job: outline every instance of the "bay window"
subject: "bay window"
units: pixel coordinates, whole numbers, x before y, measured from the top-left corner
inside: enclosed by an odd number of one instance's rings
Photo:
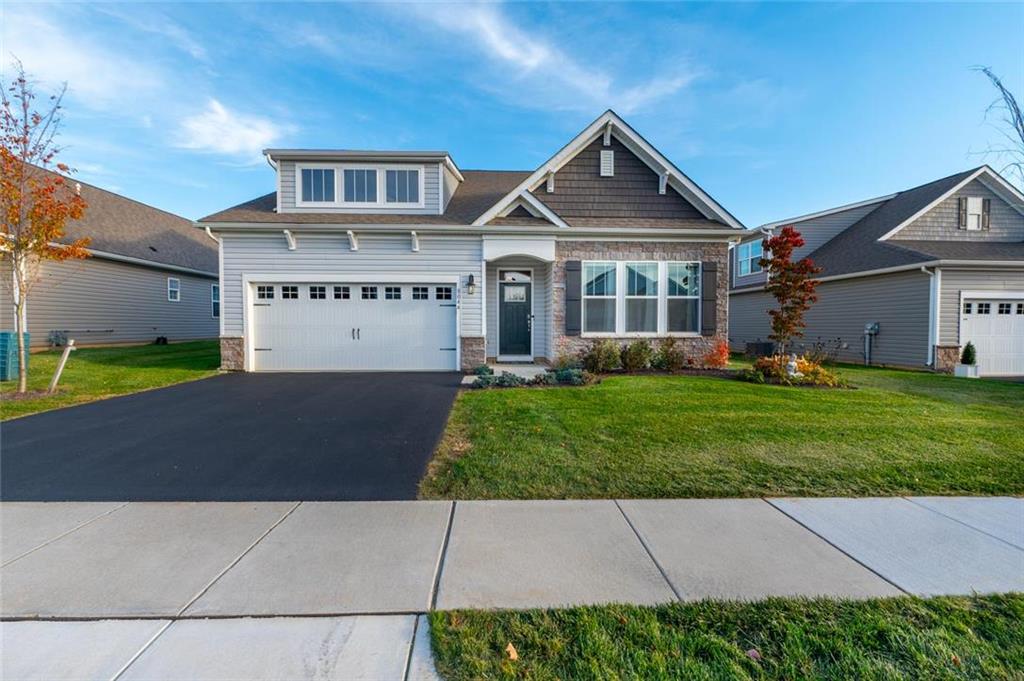
[[[617,265],[613,262],[595,262],[583,264],[583,332],[588,333],[614,333],[616,329],[616,273]]]
[[[640,262],[638,263],[626,263],[627,286],[625,307],[626,313],[625,329],[627,333],[658,333],[658,272],[659,266],[657,262]]]
[[[586,336],[655,336],[700,334],[701,293],[701,266],[699,262],[676,262],[642,261],[616,262],[582,262],[582,333]]]

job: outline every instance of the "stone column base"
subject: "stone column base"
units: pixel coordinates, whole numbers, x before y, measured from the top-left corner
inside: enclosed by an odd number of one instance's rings
[[[935,360],[934,363],[934,370],[943,373],[953,373],[955,365],[959,363],[961,348],[957,345],[936,345],[934,351]]]
[[[471,371],[477,367],[486,363],[486,342],[484,337],[462,337],[460,340],[461,362],[460,370],[468,372]]]
[[[225,371],[244,371],[244,339],[240,337],[220,337],[221,369]]]

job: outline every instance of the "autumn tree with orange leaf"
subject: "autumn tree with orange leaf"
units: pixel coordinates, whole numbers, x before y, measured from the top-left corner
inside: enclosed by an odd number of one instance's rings
[[[792,339],[803,336],[805,312],[817,301],[816,288],[819,282],[813,277],[821,271],[808,257],[793,263],[792,256],[794,250],[803,246],[805,242],[798,231],[791,226],[786,226],[777,235],[767,238],[763,244],[764,257],[758,263],[767,273],[766,290],[774,296],[777,302],[777,309],[769,310],[772,331],[769,338],[778,344],[778,354],[785,354]]]
[[[27,391],[26,351],[24,337],[27,327],[26,305],[30,292],[39,279],[41,263],[47,260],[59,261],[88,257],[88,238],[66,241],[65,226],[68,221],[81,219],[87,206],[75,187],[69,185],[67,174],[71,172],[67,165],[54,161],[60,150],[55,142],[62,120],[62,99],[67,87],[48,97],[46,106],[39,110],[35,103],[36,96],[20,62],[14,62],[14,79],[0,91],[0,223],[0,257],[11,266],[13,277],[2,277],[14,300],[19,364],[18,393]]]

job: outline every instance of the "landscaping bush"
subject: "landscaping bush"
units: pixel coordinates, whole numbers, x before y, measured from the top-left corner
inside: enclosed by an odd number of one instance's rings
[[[651,366],[661,371],[674,372],[681,370],[685,365],[685,358],[683,352],[675,338],[670,337],[663,340],[651,360]]]
[[[579,369],[582,365],[581,357],[565,352],[560,352],[557,356],[552,366],[555,370],[568,369]]]
[[[724,339],[716,341],[713,347],[705,355],[703,359],[703,364],[705,368],[722,369],[727,367],[730,359],[728,342]]]
[[[485,364],[476,367],[473,371],[474,374],[478,376],[490,376],[494,374],[494,372],[492,368]]]
[[[782,355],[774,355],[756,359],[752,369],[740,372],[738,376],[743,380],[756,383],[770,383],[782,385],[797,385],[827,387],[842,387],[846,384],[841,377],[817,363],[805,358],[798,358],[796,364],[797,376],[790,376],[788,372],[789,357]]]
[[[976,362],[976,349],[972,342],[969,341],[963,349],[961,357],[961,363],[965,365],[974,365]]]
[[[585,352],[582,358],[584,369],[592,373],[604,373],[621,368],[621,357],[619,345],[611,339],[605,339],[594,342],[589,349]]]
[[[646,369],[650,366],[654,353],[653,349],[649,341],[645,339],[640,339],[630,343],[622,350],[621,357],[621,362],[624,369],[629,372],[640,371]]]
[[[575,368],[567,368],[558,370],[552,373],[557,383],[565,385],[573,385],[577,386],[590,384],[597,378],[591,373]]]
[[[534,377],[529,381],[529,385],[536,386],[553,386],[558,384],[558,381],[555,372],[547,371]]]

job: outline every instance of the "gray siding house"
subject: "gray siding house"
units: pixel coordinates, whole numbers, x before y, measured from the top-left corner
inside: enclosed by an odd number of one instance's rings
[[[745,230],[740,223],[617,115],[609,110],[533,171],[461,170],[445,151],[370,151],[269,149],[264,152],[275,173],[276,191],[197,221],[219,239],[223,298],[222,362],[225,369],[255,371],[348,370],[467,370],[488,361],[545,363],[606,337],[624,343],[636,338],[675,338],[694,356],[727,337],[727,245]]]
[[[1024,196],[991,168],[983,166],[898,193],[768,224],[748,233],[730,254],[730,347],[741,351],[748,342],[766,340],[769,332],[768,312],[775,300],[763,290],[765,275],[756,264],[765,235],[792,224],[807,242],[793,257],[809,256],[821,269],[818,303],[808,313],[803,347],[823,343],[845,360],[950,371],[968,340],[976,345],[981,374],[992,376],[1024,375]],[[878,334],[865,338],[865,324],[878,323]]]
[[[195,229],[191,221],[79,181],[80,191],[88,206],[84,218],[69,224],[66,230],[69,239],[91,237],[89,259],[41,263],[39,281],[30,291],[26,314],[32,349],[41,349],[73,338],[78,346],[146,343],[163,336],[172,341],[217,338],[220,313],[217,251],[215,242]],[[0,273],[6,285],[0,287],[0,331],[14,331],[13,276],[9,260],[0,260]]]

